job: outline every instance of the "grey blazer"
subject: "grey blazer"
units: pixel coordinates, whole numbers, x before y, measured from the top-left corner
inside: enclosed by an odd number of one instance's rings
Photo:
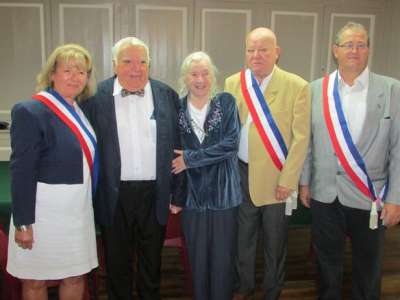
[[[378,193],[382,188],[385,182],[389,179],[389,187],[386,202],[400,204],[400,86],[400,82],[391,78],[371,73],[369,79],[369,88],[367,94],[367,114],[360,138],[356,145],[365,162],[368,173]],[[311,83],[312,103],[312,131],[309,152],[305,162],[300,182],[301,185],[311,185],[311,198],[324,203],[332,203],[337,196],[340,201],[345,206],[367,210],[371,208],[371,201],[359,191],[340,165],[333,149],[323,114],[322,87],[322,78]]]

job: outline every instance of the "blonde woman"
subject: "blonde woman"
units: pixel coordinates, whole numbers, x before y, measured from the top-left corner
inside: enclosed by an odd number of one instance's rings
[[[12,108],[11,142],[12,152],[10,160],[12,205],[12,220],[10,227],[7,271],[22,280],[22,299],[47,299],[46,279],[60,279],[59,295],[61,300],[82,298],[84,289],[84,274],[98,266],[92,202],[92,194],[95,189],[97,174],[96,138],[94,131],[78,106],[77,102],[93,94],[94,90],[93,65],[90,54],[79,45],[67,44],[54,50],[38,77],[37,93],[29,100],[17,104]]]

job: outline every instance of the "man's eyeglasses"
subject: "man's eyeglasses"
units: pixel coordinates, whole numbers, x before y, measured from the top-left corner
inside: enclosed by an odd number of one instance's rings
[[[337,47],[344,48],[346,50],[350,50],[354,49],[359,50],[364,50],[368,48],[368,45],[364,43],[360,43],[354,44],[351,42],[347,42],[349,43],[340,44],[336,44]]]

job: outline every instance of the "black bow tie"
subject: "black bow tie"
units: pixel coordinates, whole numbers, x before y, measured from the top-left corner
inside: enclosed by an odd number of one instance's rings
[[[140,89],[135,91],[130,91],[126,89],[122,89],[121,92],[121,96],[124,97],[131,95],[136,95],[140,97],[143,97],[144,95],[144,89]]]

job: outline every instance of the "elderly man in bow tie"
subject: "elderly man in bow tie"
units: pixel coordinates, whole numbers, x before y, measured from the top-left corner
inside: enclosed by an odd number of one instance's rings
[[[132,264],[133,252],[136,252],[137,266],[136,285],[139,299],[160,299],[160,276],[161,254],[169,208],[176,214],[185,195],[182,175],[172,175],[171,164],[174,157],[173,149],[180,149],[180,143],[177,118],[179,102],[176,92],[163,83],[149,78],[149,64],[150,60],[148,47],[144,42],[134,37],[127,37],[117,42],[112,49],[115,76],[99,83],[96,95],[82,106],[97,134],[101,168],[97,193],[94,200],[95,216],[97,222],[101,227],[105,253],[107,277],[107,288],[109,299],[132,299],[133,289],[133,275]]]

